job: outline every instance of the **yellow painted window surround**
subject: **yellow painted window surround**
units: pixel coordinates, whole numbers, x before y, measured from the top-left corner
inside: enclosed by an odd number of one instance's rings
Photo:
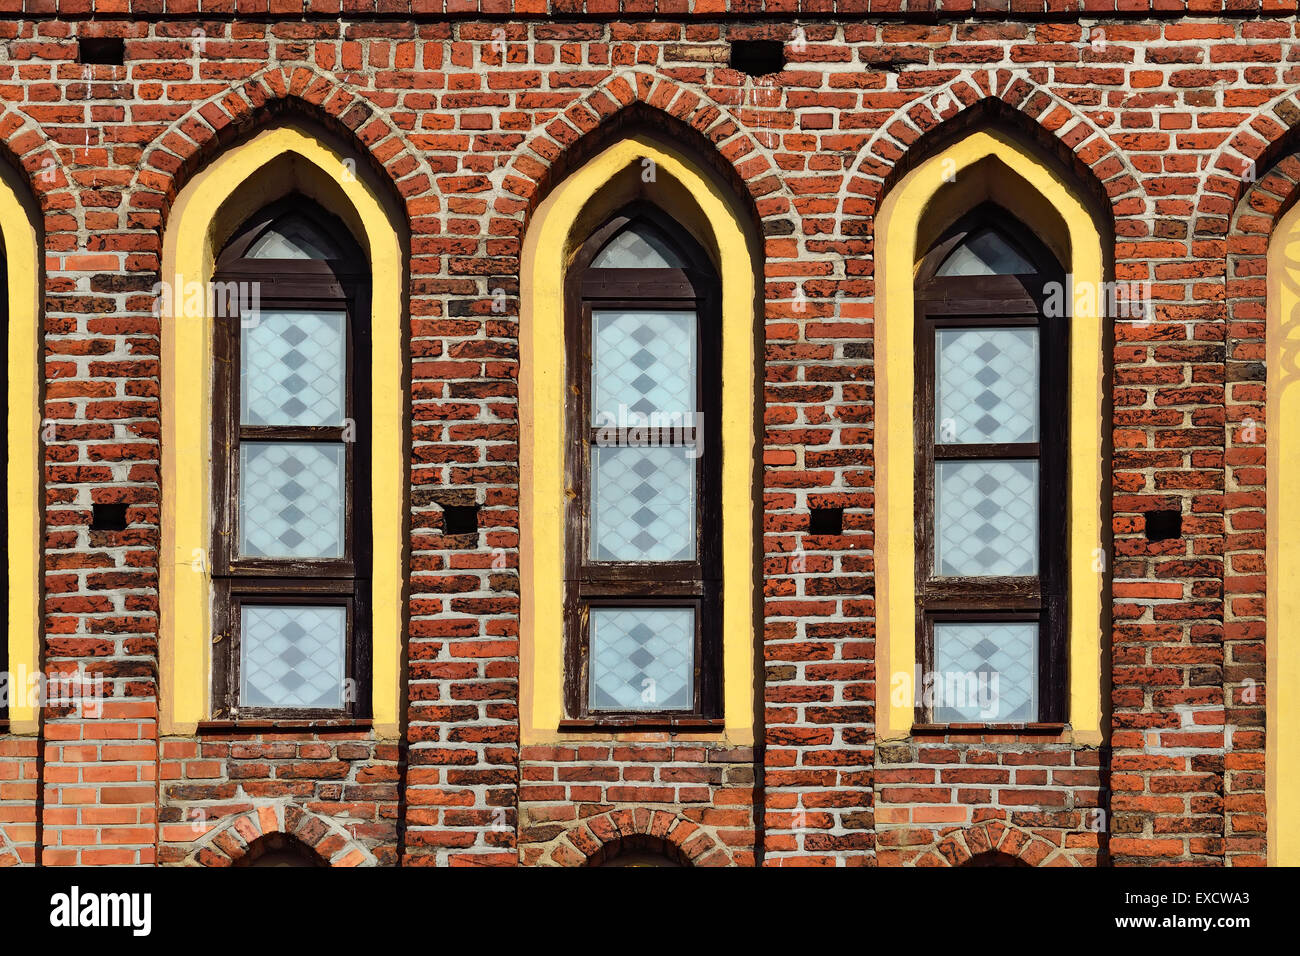
[[[254,212],[293,191],[302,192],[342,220],[368,255],[372,279],[371,461],[372,529],[372,721],[377,734],[395,737],[399,727],[405,493],[404,422],[407,416],[403,381],[405,258],[399,231],[406,221],[390,200],[363,175],[364,163],[323,133],[306,126],[284,125],[267,129],[222,153],[186,185],[175,201],[164,237],[162,278],[173,285],[171,315],[162,315],[162,463],[163,485],[160,649],[163,686],[161,710],[162,733],[190,733],[211,714],[211,583],[207,552],[211,530],[211,405],[213,325],[202,290],[211,279],[216,255],[234,230]]]
[[[677,146],[649,134],[636,134],[609,146],[563,180],[536,210],[526,235],[522,264],[520,393],[521,433],[521,580],[521,738],[524,745],[576,738],[557,731],[563,717],[564,419],[565,412],[564,275],[577,246],[610,214],[638,198],[648,199],[681,223],[707,248],[722,279],[723,361],[722,375],[723,669],[724,733],[678,735],[682,738],[717,739],[743,746],[754,740],[755,679],[754,488],[755,295],[762,254],[727,186]]]
[[[1268,248],[1266,302],[1266,476],[1266,551],[1267,627],[1266,768],[1269,865],[1300,866],[1300,749],[1296,743],[1300,728],[1300,646],[1300,556],[1300,536],[1292,530],[1300,526],[1300,378],[1294,371],[1300,342],[1300,218],[1300,206],[1292,207],[1275,226]]]
[[[921,257],[945,227],[979,203],[990,199],[1010,211],[1041,237],[1072,276],[1076,288],[1102,289],[1104,270],[1101,234],[1083,198],[1065,178],[1014,137],[979,130],[919,164],[891,188],[875,219],[876,296],[875,305],[876,376],[877,574],[877,736],[883,740],[906,738],[914,725],[913,688],[916,679],[914,477],[914,277]],[[1102,431],[1097,423],[1103,420],[1103,328],[1094,297],[1076,297],[1069,335],[1070,355],[1068,517],[1069,610],[1068,615],[1068,735],[1077,744],[1094,745],[1102,743],[1103,627]]]
[[[28,692],[40,671],[39,650],[41,568],[40,511],[42,504],[40,476],[40,393],[38,375],[41,365],[39,318],[42,300],[38,211],[25,185],[7,164],[0,163],[0,233],[7,288],[7,423],[8,457],[6,480],[7,504],[8,595],[7,646],[10,732],[25,734],[37,733],[37,711]]]

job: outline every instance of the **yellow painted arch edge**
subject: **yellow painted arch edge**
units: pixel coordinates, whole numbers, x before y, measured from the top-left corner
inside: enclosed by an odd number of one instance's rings
[[[8,370],[7,558],[8,562],[8,684],[10,732],[33,735],[38,730],[38,714],[30,696],[31,680],[39,671],[41,565],[40,516],[42,505],[39,451],[41,420],[38,376],[44,359],[39,347],[42,294],[38,230],[26,205],[19,199],[23,186],[6,166],[0,170],[0,230],[4,243],[4,265],[7,270]]]
[[[353,208],[349,210],[331,209],[363,233],[357,237],[368,248],[372,275],[372,440],[371,475],[372,515],[372,716],[376,734],[389,737],[398,733],[401,697],[402,581],[404,477],[403,309],[404,261],[397,230],[378,195],[357,172],[357,158],[346,157],[323,139],[289,125],[266,130],[223,153],[186,185],[175,202],[164,238],[162,274],[165,281],[206,282],[212,278],[222,206],[253,176],[286,154],[329,181]],[[162,465],[163,485],[160,650],[163,680],[160,714],[163,734],[193,733],[198,722],[210,717],[211,618],[209,565],[204,558],[210,546],[212,318],[162,316]]]
[[[746,746],[754,741],[753,525],[754,387],[754,287],[758,272],[736,210],[721,185],[670,144],[645,135],[635,135],[611,145],[561,182],[536,210],[526,237],[521,270],[521,577],[524,598],[521,617],[521,740],[525,745],[561,740],[556,728],[563,717],[564,430],[565,394],[564,277],[577,223],[589,201],[627,168],[653,168],[686,189],[713,234],[722,282],[723,357],[722,361],[723,691],[726,742]]]
[[[1269,244],[1267,263],[1266,372],[1266,590],[1267,683],[1266,688],[1266,770],[1268,861],[1271,865],[1300,866],[1300,713],[1300,627],[1300,536],[1293,530],[1300,526],[1300,380],[1286,368],[1295,368],[1300,342],[1300,261],[1300,206],[1295,206],[1278,222]]]
[[[875,304],[877,540],[877,735],[882,741],[910,736],[914,713],[910,695],[891,693],[895,678],[912,681],[916,666],[914,571],[915,554],[914,509],[914,274],[918,259],[918,229],[939,192],[955,182],[961,196],[962,173],[988,159],[996,160],[1016,174],[1056,211],[1068,232],[1068,257],[1063,261],[1076,283],[1095,283],[1094,289],[1102,288],[1104,265],[1101,237],[1084,202],[1064,179],[1008,136],[978,130],[917,166],[889,191],[875,219],[877,292]],[[1073,741],[1083,746],[1102,743],[1102,573],[1094,568],[1103,546],[1102,510],[1103,326],[1095,303],[1076,302],[1070,332],[1068,535],[1069,583],[1069,719]]]

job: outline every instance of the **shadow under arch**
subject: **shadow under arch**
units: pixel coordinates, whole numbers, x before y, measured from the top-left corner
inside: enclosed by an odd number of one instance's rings
[[[293,835],[280,832],[275,832],[261,836],[249,845],[245,855],[234,861],[231,867],[302,867],[321,868],[330,866],[328,861],[323,858],[311,847]]]
[[[662,838],[646,834],[631,834],[605,843],[582,864],[588,867],[604,866],[611,867],[689,867],[693,865],[690,860],[680,848]]]

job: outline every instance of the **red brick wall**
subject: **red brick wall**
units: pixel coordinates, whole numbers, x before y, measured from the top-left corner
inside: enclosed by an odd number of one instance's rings
[[[793,0],[758,0],[722,19],[723,1],[531,2],[355,2],[265,3],[183,0],[121,0],[121,21],[85,0],[28,0],[26,17],[0,23],[0,139],[42,208],[46,261],[44,414],[56,427],[45,447],[46,666],[85,665],[108,680],[120,708],[100,722],[49,715],[39,805],[26,792],[32,739],[0,739],[0,825],[19,852],[39,811],[47,862],[233,861],[268,832],[304,833],[340,861],[418,864],[576,862],[623,833],[662,838],[698,862],[856,864],[961,861],[987,843],[1028,861],[1256,863],[1262,859],[1262,449],[1235,439],[1234,424],[1262,407],[1260,240],[1292,186],[1279,180],[1245,190],[1235,171],[1258,159],[1260,176],[1294,149],[1295,3],[1263,3],[1277,18],[1226,15],[1219,0],[1192,3],[1207,19],[1103,11],[1114,2],[940,0],[804,3],[796,35]],[[370,173],[405,209],[410,231],[409,703],[401,742],[301,732],[157,740],[158,325],[149,308],[171,201],[194,172],[229,143],[284,113],[319,121],[372,159]],[[518,744],[518,476],[516,303],[520,242],[530,214],[556,180],[612,136],[638,122],[665,126],[726,174],[764,239],[761,739],[752,756],[693,744],[584,742],[520,751]],[[1153,282],[1155,321],[1114,325],[1111,485],[1113,605],[1110,752],[1026,740],[874,742],[873,213],[897,175],[956,129],[979,121],[1029,129],[1113,219],[1115,278]],[[774,83],[754,84],[726,66],[729,39],[786,39],[790,66]],[[126,36],[126,65],[81,67],[74,39],[99,34]],[[441,504],[482,505],[480,541],[441,535]],[[1185,536],[1153,545],[1143,537],[1143,511],[1181,509]],[[92,502],[130,502],[127,532],[89,531]],[[806,534],[810,506],[844,506],[844,535],[825,539]],[[197,845],[185,831],[196,808],[215,824]],[[1101,20],[1041,19],[1038,13],[1079,9]],[[919,10],[953,14],[940,22],[906,23]],[[490,309],[497,287],[511,302],[504,316]],[[1099,804],[1107,811],[1100,831],[1084,817]],[[1261,688],[1256,701],[1240,699],[1248,678]]]

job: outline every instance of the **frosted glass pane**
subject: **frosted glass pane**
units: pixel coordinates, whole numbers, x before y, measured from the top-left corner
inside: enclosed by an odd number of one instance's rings
[[[257,324],[241,331],[241,421],[250,425],[342,426],[346,407],[346,314],[341,311],[263,311]]]
[[[344,550],[344,446],[340,443],[305,443],[243,442],[240,446],[240,502],[241,555],[248,557],[296,558],[341,558]]]
[[[935,543],[938,575],[994,576],[1036,575],[1039,549],[1039,501],[1038,462],[1034,461],[992,461],[939,461],[936,470],[936,524]]]
[[[695,459],[689,458],[685,447],[593,446],[591,556],[596,561],[687,561],[695,557],[696,508],[695,503]]]
[[[692,426],[696,402],[697,353],[697,318],[693,311],[616,311],[598,310],[593,312],[593,425],[616,423],[623,427],[634,427],[634,421],[623,425],[629,411],[648,416],[658,414],[662,427]],[[601,412],[613,417],[602,420]],[[627,410],[620,417],[620,408]]]
[[[936,441],[941,444],[1037,442],[1039,434],[1039,333],[1037,329],[943,329],[936,331]]]
[[[694,610],[690,608],[592,608],[590,612],[590,668],[589,709],[597,710],[634,711],[689,710],[693,707],[694,685]]]
[[[939,722],[1022,722],[1038,720],[1038,624],[1033,622],[936,622],[934,626],[935,698],[934,719]]]
[[[241,632],[240,705],[250,707],[321,708],[342,709],[344,701],[346,608],[339,606],[308,607],[296,606],[261,606],[244,604],[241,608]]]
[[[309,219],[297,214],[289,214],[277,220],[255,240],[245,254],[245,258],[262,259],[339,260],[343,257],[336,244]]]
[[[978,231],[969,236],[948,255],[936,274],[942,276],[1011,275],[1031,274],[1037,271],[1027,257],[999,232],[986,228]]]
[[[637,222],[621,230],[601,250],[592,262],[592,268],[685,268],[685,263],[669,239],[662,231],[646,222]]]

